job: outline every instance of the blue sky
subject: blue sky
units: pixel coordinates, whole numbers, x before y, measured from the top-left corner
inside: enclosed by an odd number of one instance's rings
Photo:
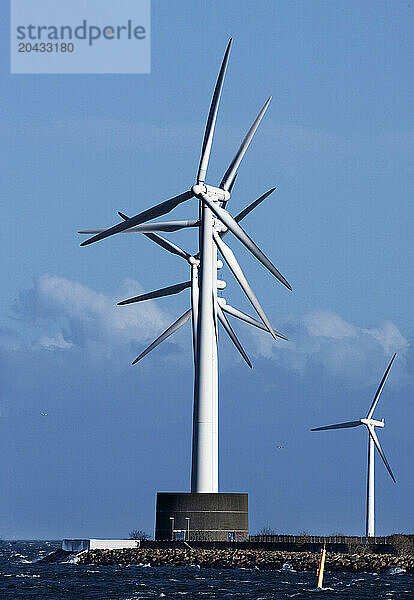
[[[282,532],[363,533],[367,435],[361,431],[309,433],[310,427],[363,417],[392,352],[399,353],[376,413],[388,424],[379,436],[397,479],[396,486],[377,460],[377,533],[413,532],[412,504],[413,332],[413,149],[413,6],[408,2],[285,1],[152,3],[152,71],[150,75],[21,76],[8,74],[8,12],[2,7],[1,106],[3,228],[0,240],[3,282],[0,294],[0,451],[2,486],[0,535],[4,537],[125,536],[132,527],[152,530],[156,490],[186,491],[189,486],[192,397],[191,331],[186,328],[132,369],[129,362],[189,305],[186,294],[137,306],[116,308],[116,300],[184,280],[186,265],[142,238],[120,236],[80,249],[77,229],[115,224],[117,209],[132,214],[183,191],[194,182],[209,103],[224,50],[230,35],[234,42],[220,108],[208,180],[217,185],[248,126],[270,93],[274,98],[243,163],[229,207],[233,214],[274,185],[279,189],[245,220],[245,227],[294,287],[290,294],[233,239],[232,246],[267,313],[291,341],[273,346],[265,335],[234,324],[255,365],[251,373],[223,338],[221,348],[220,404],[221,491],[249,491],[252,532],[267,524]],[[225,273],[228,301],[249,310],[230,273]],[[189,250],[195,249],[195,233],[190,231],[169,236]],[[196,214],[188,202],[173,213],[178,219]]]

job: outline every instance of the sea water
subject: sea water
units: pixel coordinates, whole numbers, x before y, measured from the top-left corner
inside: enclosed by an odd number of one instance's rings
[[[277,600],[293,598],[297,600],[305,599],[394,600],[414,600],[414,576],[397,570],[381,575],[367,574],[325,573],[324,590],[315,590],[317,575],[313,572],[294,572],[287,564],[283,570],[261,571],[254,569],[218,569],[191,567],[113,566],[80,565],[73,561],[56,564],[36,562],[61,547],[58,541],[0,541],[0,600],[38,599],[43,600],[126,600],[166,599],[197,600],[222,599]]]

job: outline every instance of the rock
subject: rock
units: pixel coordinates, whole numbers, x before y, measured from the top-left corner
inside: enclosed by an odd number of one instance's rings
[[[154,566],[173,565],[181,566],[193,564],[205,567],[226,568],[257,568],[261,570],[272,569],[281,569],[285,563],[290,563],[293,569],[300,571],[308,570],[315,571],[319,561],[319,552],[297,552],[273,551],[258,549],[234,549],[210,550],[198,548],[189,549],[185,548],[138,548],[136,549],[108,550],[92,550],[79,555],[79,564],[108,565],[150,564]],[[398,559],[392,555],[358,554],[327,553],[326,571],[371,572],[385,572],[391,565],[406,569],[407,573],[414,573],[414,556],[408,556]]]

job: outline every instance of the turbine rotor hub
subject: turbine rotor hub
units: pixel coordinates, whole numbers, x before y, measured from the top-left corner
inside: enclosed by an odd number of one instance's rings
[[[197,183],[196,185],[192,186],[191,190],[195,196],[199,198],[200,200],[200,196],[201,194],[205,194],[207,193],[207,189],[205,184],[201,183]]]

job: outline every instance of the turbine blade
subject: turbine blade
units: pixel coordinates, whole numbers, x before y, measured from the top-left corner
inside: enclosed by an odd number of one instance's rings
[[[161,231],[170,232],[185,228],[198,227],[199,225],[199,220],[186,220],[184,221],[174,221],[150,223],[145,223],[122,231],[121,233],[141,233]],[[99,229],[93,229],[78,231],[79,234],[93,234],[107,231],[107,228],[101,228]]]
[[[134,303],[165,296],[177,294],[187,288],[191,286],[191,281],[181,283],[159,289],[155,291],[143,294],[117,303],[119,306]]]
[[[320,427],[311,429],[311,431],[316,431],[327,430],[336,429],[349,428],[356,427],[362,425],[361,421],[352,421],[350,422],[346,422],[338,424]]]
[[[243,140],[237,152],[224,175],[219,187],[225,190],[228,190],[234,178],[243,157],[270,103],[272,97],[270,96],[262,108]]]
[[[388,462],[382,449],[375,431],[375,428],[371,425],[367,425],[369,433],[382,459],[394,483],[396,483],[396,481],[390,466]]]
[[[232,39],[230,37],[220,70],[216,84],[210,108],[204,136],[201,156],[197,179],[198,183],[203,183],[205,178],[209,160],[213,138],[218,109],[223,85],[231,47],[232,43]]]
[[[85,246],[125,230],[129,229],[134,226],[139,225],[151,219],[156,218],[168,213],[181,203],[193,197],[194,195],[192,191],[186,191],[186,192],[161,203],[136,215],[128,220],[124,220],[116,225],[108,229],[81,243],[81,246]]]
[[[229,186],[228,190],[230,193],[231,194],[236,180],[238,175],[238,173],[236,172],[234,177],[230,185]]]
[[[235,183],[238,175],[237,171],[230,185],[228,190],[230,194],[231,194]],[[225,200],[221,202],[221,206],[222,208],[226,208],[228,200]]]
[[[223,311],[247,323],[267,332],[268,332],[268,328],[262,323],[258,321],[252,317],[237,309],[227,304],[223,304],[221,307]],[[276,336],[288,341],[287,337],[272,328],[276,335]]]
[[[231,249],[224,243],[216,233],[213,233],[214,240],[222,256],[239,283],[248,298],[270,333],[276,339],[278,339],[268,319],[247,280]]]
[[[101,228],[97,229],[93,229],[81,230],[76,233],[81,234],[87,234],[92,235],[90,234],[95,234],[103,232],[107,230],[107,228]]]
[[[218,318],[220,322],[223,326],[233,343],[235,345],[239,352],[250,368],[252,368],[252,365],[246,353],[240,343],[238,339],[226,317],[223,312],[221,307],[220,307],[219,303],[216,303],[217,313]]]
[[[150,239],[157,244],[173,254],[177,255],[183,258],[188,261],[191,255],[182,249],[180,247],[159,235],[154,233],[144,233],[145,236]],[[118,211],[118,213],[124,220],[128,220],[130,218],[122,212]]]
[[[371,418],[377,404],[383,388],[388,375],[394,360],[396,356],[396,352],[392,358],[385,372],[377,390],[367,416],[367,420]]]
[[[190,319],[192,310],[190,309],[187,311],[168,328],[133,361],[132,365],[134,365],[156,347],[164,341],[176,331],[180,328]]]
[[[277,189],[276,188],[275,186],[261,196],[256,200],[249,205],[243,210],[235,217],[235,221],[238,223],[243,219],[262,202]]]
[[[175,244],[164,238],[155,233],[145,233],[144,235],[160,246],[165,249],[171,253],[181,257],[188,261],[192,254],[190,254]]]
[[[274,191],[276,190],[276,186],[272,188],[249,205],[236,216],[234,220],[238,223],[243,219]],[[228,229],[219,233],[220,237],[223,238],[227,234],[229,230]],[[225,203],[222,203],[222,208],[225,208]]]
[[[271,262],[257,246],[253,241],[228,212],[216,203],[210,200],[206,194],[201,194],[202,199],[212,211],[223,223],[245,246],[274,276],[290,290],[292,289],[290,285],[280,272],[277,270]]]

